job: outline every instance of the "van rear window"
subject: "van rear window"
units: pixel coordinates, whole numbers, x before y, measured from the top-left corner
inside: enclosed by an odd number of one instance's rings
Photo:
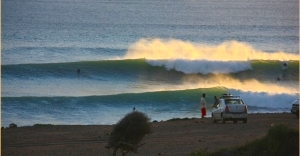
[[[225,99],[225,103],[226,105],[229,104],[244,104],[242,100],[240,99]]]

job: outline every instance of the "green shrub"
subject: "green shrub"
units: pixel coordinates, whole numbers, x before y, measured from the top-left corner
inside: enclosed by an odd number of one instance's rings
[[[136,111],[134,111],[128,114],[115,125],[111,134],[108,141],[108,145],[105,147],[109,149],[111,148],[114,150],[112,155],[116,155],[117,150],[121,151],[122,155],[126,155],[129,152],[136,152],[137,148],[141,146],[140,144],[144,136],[152,132],[151,127],[151,123],[149,122],[149,118],[146,114]]]
[[[298,155],[299,149],[299,131],[292,129],[285,125],[281,124],[279,125],[278,125],[269,129],[268,134],[264,139],[265,139],[266,152],[270,155]]]
[[[228,156],[232,155],[237,156],[263,156],[267,155],[286,156],[298,156],[299,154],[299,130],[292,129],[288,127],[289,126],[283,124],[279,124],[274,126],[269,129],[268,134],[264,137],[260,139],[255,140],[245,145],[240,147],[236,147],[228,149],[222,149],[218,151],[208,153],[208,152],[202,150],[196,151],[191,152],[190,156]]]
[[[32,126],[52,126],[52,124],[35,124]]]
[[[17,125],[13,123],[12,122],[9,126],[9,128],[17,128]]]

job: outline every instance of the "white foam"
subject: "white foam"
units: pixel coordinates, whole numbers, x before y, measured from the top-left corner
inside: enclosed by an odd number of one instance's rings
[[[248,106],[257,107],[269,108],[280,109],[291,109],[292,103],[292,102],[298,98],[299,98],[299,94],[295,93],[296,94],[270,94],[266,92],[243,92],[235,90],[230,90],[229,92],[234,95],[237,95],[241,96],[244,101]]]
[[[273,52],[266,52],[255,49],[250,44],[233,40],[231,41],[226,41],[217,45],[210,45],[201,43],[197,43],[175,39],[171,39],[165,40],[158,38],[154,39],[144,38],[138,41],[130,46],[124,58],[127,59],[137,59],[141,58],[152,59],[186,59],[193,60],[204,59],[212,61],[237,61],[260,60],[294,60],[299,58],[299,54],[295,53],[289,53],[281,51]]]
[[[251,70],[252,69],[250,61],[235,61],[237,62],[231,61],[216,61],[200,60],[196,60],[176,59],[173,59],[169,60],[147,60],[147,63],[153,66],[160,66],[164,67],[169,70],[174,70],[182,72],[186,74],[198,73],[207,74],[212,73],[217,74],[221,73],[222,74],[234,73],[247,70]]]

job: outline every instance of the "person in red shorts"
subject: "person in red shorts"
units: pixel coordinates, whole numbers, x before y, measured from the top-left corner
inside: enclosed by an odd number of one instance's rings
[[[206,117],[206,103],[205,98],[206,94],[204,92],[201,98],[200,104],[199,108],[200,106],[201,116],[202,121],[205,115]]]

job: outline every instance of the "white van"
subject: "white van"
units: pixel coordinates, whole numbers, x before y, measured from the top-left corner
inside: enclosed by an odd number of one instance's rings
[[[213,108],[212,113],[212,117],[213,123],[216,123],[217,120],[219,120],[223,123],[225,123],[227,121],[232,121],[235,123],[237,123],[237,121],[243,121],[243,123],[247,123],[248,114],[248,110],[247,106],[239,96],[234,96],[229,94],[223,94],[223,95],[219,100],[216,106]]]
[[[299,118],[299,98],[292,103],[291,113],[294,114]]]

